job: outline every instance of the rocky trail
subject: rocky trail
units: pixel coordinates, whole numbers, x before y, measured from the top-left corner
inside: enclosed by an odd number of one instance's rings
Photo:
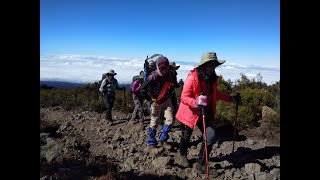
[[[147,145],[147,129],[150,119],[148,115],[146,122],[134,124],[127,121],[124,113],[113,111],[114,120],[114,125],[108,126],[103,117],[104,114],[93,112],[76,110],[72,111],[67,111],[59,107],[52,108],[40,108],[40,179],[91,179],[89,180],[109,179],[205,179],[205,174],[198,174],[195,168],[197,157],[199,152],[202,139],[199,129],[194,130],[191,139],[191,146],[188,151],[188,160],[191,167],[185,168],[180,165],[178,156],[179,150],[179,144],[181,133],[178,120],[175,125],[169,134],[170,137],[168,141],[173,148],[169,151],[162,148],[150,149]],[[209,166],[214,167],[219,170],[219,175],[216,179],[222,179],[275,180],[280,179],[280,128],[270,128],[267,124],[262,122],[259,127],[240,131],[235,144],[234,152],[232,154],[233,134],[233,127],[225,123],[221,122],[217,127],[217,132],[218,140],[214,145],[209,157]],[[158,138],[162,128],[159,124],[157,132]]]

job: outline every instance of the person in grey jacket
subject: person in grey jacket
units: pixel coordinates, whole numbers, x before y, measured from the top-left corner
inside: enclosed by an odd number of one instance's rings
[[[115,99],[115,96],[116,90],[125,90],[125,87],[121,88],[119,87],[117,79],[114,78],[114,77],[117,73],[114,72],[114,70],[109,70],[107,73],[107,77],[104,79],[103,80],[100,86],[99,91],[102,92],[103,96],[103,100],[106,108],[106,120],[111,126],[113,123],[113,121],[111,113]]]

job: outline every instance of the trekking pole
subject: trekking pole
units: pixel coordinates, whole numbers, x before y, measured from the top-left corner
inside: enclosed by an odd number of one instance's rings
[[[124,87],[123,92],[123,98],[124,96],[123,100],[125,113],[125,120],[127,117],[127,107],[125,93],[126,89]]]
[[[239,104],[238,99],[238,98],[240,95],[240,93],[237,93],[236,98],[236,111],[234,125],[234,135],[233,139],[232,154],[234,151],[234,147],[236,136],[236,129],[237,123],[238,109]]]
[[[206,175],[208,180],[209,180],[209,173],[208,158],[208,154],[207,143],[206,130],[205,115],[205,107],[203,106],[201,106],[202,110],[203,125],[204,131],[204,140],[206,159]]]
[[[204,133],[204,144],[205,148],[206,162],[206,175],[208,180],[209,180],[209,171],[208,160],[208,156],[207,141],[206,129],[205,116],[205,107],[203,106],[201,106],[202,112],[203,125]],[[201,95],[204,95],[204,93],[201,93]]]

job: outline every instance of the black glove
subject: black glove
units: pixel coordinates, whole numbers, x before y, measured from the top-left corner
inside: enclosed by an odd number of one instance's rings
[[[243,105],[243,103],[240,93],[236,94],[238,95],[231,96],[233,100],[233,102],[237,102],[239,105]]]

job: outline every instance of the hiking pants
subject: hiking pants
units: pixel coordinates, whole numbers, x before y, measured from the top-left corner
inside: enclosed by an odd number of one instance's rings
[[[106,119],[112,121],[112,115],[111,113],[113,106],[115,98],[116,97],[105,95],[104,94],[103,98],[106,109]]]
[[[165,119],[164,124],[171,126],[171,125],[173,121],[173,110],[170,97],[166,101],[160,104],[156,103],[155,102],[151,104],[151,113],[150,128],[155,129],[157,125],[157,121],[160,119],[160,115],[161,111],[164,111],[164,115]]]
[[[142,105],[143,103],[143,98],[139,98],[138,96],[133,96],[133,99],[135,106],[134,110],[132,114],[131,120],[135,120],[135,119],[138,114],[139,121],[142,122],[143,122],[144,118],[144,110]]]
[[[211,151],[216,139],[216,135],[213,122],[212,115],[211,111],[207,111],[206,116],[206,133],[208,149],[208,153],[209,155]],[[192,134],[193,130],[193,129],[183,124],[181,124],[182,136],[180,142],[180,154],[183,155],[187,155],[187,150],[190,144],[190,138]],[[203,140],[200,151],[198,157],[198,163],[204,164],[202,163],[205,162],[205,154],[204,141],[204,137]],[[198,118],[197,126],[200,130],[203,136],[204,133],[202,116]]]

